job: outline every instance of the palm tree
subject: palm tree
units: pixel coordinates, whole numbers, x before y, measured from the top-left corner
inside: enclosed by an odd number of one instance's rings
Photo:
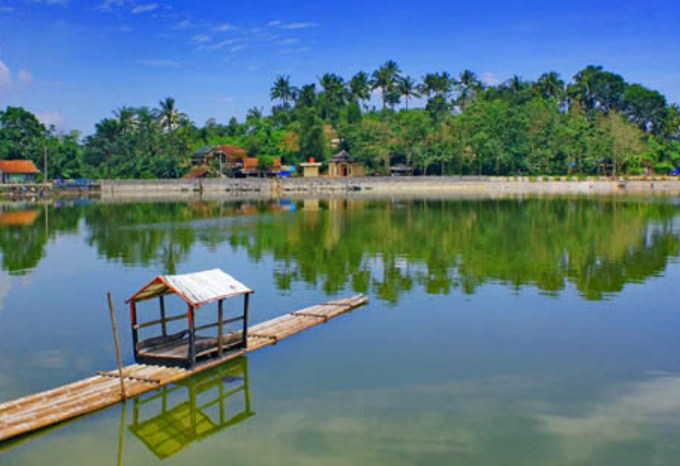
[[[171,97],[167,97],[166,99],[159,102],[160,107],[159,112],[159,121],[163,130],[166,131],[172,131],[178,128],[180,124],[185,117],[185,115],[179,112],[175,106],[175,99]]]
[[[386,105],[387,95],[388,91],[394,87],[399,77],[400,70],[396,62],[389,60],[372,74],[371,90],[380,89],[383,103],[382,107],[384,112]]]
[[[137,114],[135,110],[130,107],[124,106],[113,112],[115,117],[119,124],[119,128],[121,133],[130,133],[135,131],[139,126],[139,119]]]
[[[503,87],[512,93],[516,95],[520,93],[524,90],[529,87],[529,84],[517,75],[513,75],[512,77],[503,84]]]
[[[321,109],[323,118],[335,119],[339,113],[339,109],[343,106],[346,100],[346,93],[345,84],[343,78],[333,73],[327,73],[319,78],[319,83],[323,90],[320,96]]]
[[[296,104],[301,107],[313,107],[316,103],[316,89],[315,84],[308,84],[302,86],[300,90]]]
[[[411,77],[407,76],[399,80],[398,84],[398,88],[400,95],[404,97],[405,107],[408,111],[408,105],[409,99],[420,96],[418,91],[418,87],[415,82]]]
[[[458,97],[456,102],[460,109],[464,111],[467,106],[475,97],[478,91],[482,89],[482,83],[477,77],[475,73],[469,70],[465,70],[459,75],[459,79],[456,84],[458,92]]]
[[[290,85],[290,80],[289,76],[278,75],[270,91],[270,96],[271,100],[280,100],[283,107],[288,107],[289,102],[295,100],[298,91],[295,87]]]
[[[367,73],[360,71],[352,77],[348,84],[348,90],[351,100],[364,101],[370,99],[370,92],[369,77]]]
[[[565,84],[563,80],[561,80],[558,73],[551,71],[543,74],[539,77],[536,83],[536,89],[545,99],[560,98],[564,95],[564,88]]]

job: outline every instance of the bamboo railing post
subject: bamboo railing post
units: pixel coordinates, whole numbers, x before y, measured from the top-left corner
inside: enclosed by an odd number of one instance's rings
[[[218,353],[219,357],[223,357],[223,343],[222,339],[223,337],[223,311],[224,309],[223,304],[224,300],[219,300],[218,303]]]
[[[121,394],[123,401],[127,398],[124,381],[123,374],[122,361],[121,357],[120,346],[116,321],[112,296],[110,291],[107,294],[110,314],[114,339],[119,376],[121,388]]]
[[[160,306],[162,333],[163,337],[167,336],[167,330],[166,313],[164,296],[163,295],[159,296]]]

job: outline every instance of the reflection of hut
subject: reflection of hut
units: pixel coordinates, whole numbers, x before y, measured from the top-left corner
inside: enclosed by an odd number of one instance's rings
[[[38,216],[38,211],[34,209],[28,210],[20,210],[12,211],[0,212],[0,225],[7,226],[29,226],[34,223]]]
[[[129,427],[130,431],[146,445],[159,459],[165,459],[172,456],[191,444],[247,419],[255,414],[251,409],[247,359],[242,357],[208,371],[197,374],[174,385],[166,385],[147,396],[134,398],[133,421]],[[146,411],[152,411],[152,417],[142,418]]]
[[[328,161],[328,175],[331,177],[344,177],[361,176],[365,175],[365,168],[363,163],[352,159],[344,149]]]
[[[0,160],[0,183],[33,183],[36,181],[36,177],[40,172],[31,160]]]
[[[207,271],[182,275],[169,275],[157,277],[129,298],[135,360],[141,363],[161,364],[187,367],[193,367],[199,359],[223,356],[226,351],[246,348],[247,340],[248,312],[248,299],[253,290],[217,268]],[[143,322],[139,322],[137,304],[155,298],[159,299],[160,319]],[[187,312],[167,317],[165,297],[173,295],[186,303]],[[225,299],[244,295],[243,310],[225,319]],[[217,301],[217,321],[210,321],[210,316],[205,312],[198,313],[199,307]],[[149,333],[147,329],[152,327],[157,329],[160,325],[161,334],[156,333],[148,334],[142,340],[141,333]]]

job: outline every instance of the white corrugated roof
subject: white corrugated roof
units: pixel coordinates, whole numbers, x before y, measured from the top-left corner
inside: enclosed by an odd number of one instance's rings
[[[188,274],[159,276],[131,297],[129,300],[140,301],[171,293],[176,293],[188,303],[195,307],[213,301],[253,292],[253,290],[220,269],[215,269],[206,271]]]

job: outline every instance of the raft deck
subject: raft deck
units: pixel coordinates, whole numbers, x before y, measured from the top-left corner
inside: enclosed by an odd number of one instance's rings
[[[53,389],[0,404],[0,442],[116,404],[123,400],[119,372],[115,371],[99,372],[95,376]],[[276,342],[301,331],[316,326],[366,303],[368,300],[363,294],[328,302],[313,306],[249,327],[247,348],[225,354],[222,358],[209,360],[189,369],[156,365],[135,364],[123,367],[123,379],[127,398],[132,398],[162,386],[176,382],[240,356]]]

